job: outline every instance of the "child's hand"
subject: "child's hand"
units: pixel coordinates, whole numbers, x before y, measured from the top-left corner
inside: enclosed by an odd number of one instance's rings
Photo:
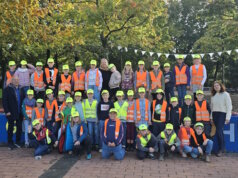
[[[155,151],[154,148],[150,147],[149,148],[149,152],[152,153]]]
[[[201,147],[198,147],[198,150],[201,155],[203,155],[203,151]]]
[[[55,147],[59,146],[58,145],[58,141],[55,141],[54,146]]]
[[[75,146],[80,145],[80,142],[78,141],[77,140],[74,144]]]
[[[204,146],[206,146],[208,141],[208,139],[206,139],[203,143]]]
[[[175,146],[174,145],[171,147],[171,151],[174,151],[175,150]]]

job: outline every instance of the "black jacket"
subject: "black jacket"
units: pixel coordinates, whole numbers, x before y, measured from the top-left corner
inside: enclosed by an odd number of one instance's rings
[[[170,104],[169,114],[169,118],[168,123],[169,123],[173,124],[174,128],[174,130],[179,129],[180,127],[180,121],[179,112],[179,108],[178,106],[174,107],[171,105]]]
[[[196,121],[195,117],[196,119],[195,113],[195,109],[194,105],[190,104],[192,105],[186,105],[185,102],[182,108],[182,113],[181,122],[183,125],[183,119],[186,117],[190,117],[191,119],[191,124],[194,125]]]

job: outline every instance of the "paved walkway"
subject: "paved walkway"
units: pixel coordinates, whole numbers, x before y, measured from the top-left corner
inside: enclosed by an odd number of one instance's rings
[[[167,158],[164,162],[160,162],[157,160],[151,160],[147,159],[143,161],[140,161],[135,158],[135,153],[129,153],[123,161],[114,161],[113,158],[109,160],[102,160],[99,153],[93,152],[93,158],[88,162],[83,155],[79,161],[79,157],[65,155],[61,155],[56,152],[45,156],[39,161],[34,160],[33,155],[33,150],[23,148],[10,151],[5,147],[0,147],[0,178],[11,177],[25,177],[23,178],[32,177],[30,178],[39,177],[63,177],[67,178],[72,177],[80,177],[84,178],[97,177],[107,178],[105,177],[116,178],[134,178],[146,177],[150,178],[167,177],[177,177],[182,178],[189,177],[214,177],[218,178],[222,177],[227,178],[234,178],[238,177],[238,154],[227,154],[220,158],[212,156],[211,163],[206,163],[200,160],[193,160],[190,158],[185,159],[176,157],[172,158]]]

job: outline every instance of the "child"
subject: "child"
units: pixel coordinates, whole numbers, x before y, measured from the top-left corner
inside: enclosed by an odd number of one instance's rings
[[[94,92],[93,89],[88,89],[87,91],[87,95],[88,99],[85,99],[83,104],[84,112],[85,119],[88,124],[89,136],[90,134],[91,140],[95,150],[98,151],[99,137],[98,125],[97,110],[97,100],[93,99]]]
[[[87,72],[85,76],[85,90],[87,91],[88,89],[92,89],[94,92],[94,99],[96,99],[99,103],[100,99],[100,93],[102,86],[103,78],[102,80],[102,75],[99,69],[97,67],[96,69],[97,61],[95,60],[91,60],[90,63],[90,67],[91,67]]]
[[[171,103],[169,107],[169,120],[168,122],[172,124],[175,132],[177,135],[180,127],[180,122],[182,110],[178,105],[178,101],[177,97],[172,97],[170,101],[171,101]]]
[[[4,79],[4,88],[8,86],[11,82],[11,78],[12,78],[15,72],[16,66],[16,65],[15,61],[9,61],[8,67],[9,65],[9,71],[7,71]]]
[[[60,114],[60,116],[62,119],[62,124],[65,125],[69,122],[71,121],[71,112],[73,104],[73,98],[69,97],[66,99],[66,106]]]
[[[150,82],[151,86],[150,91],[152,94],[153,100],[155,100],[157,95],[156,92],[157,89],[164,89],[164,78],[163,73],[160,69],[160,63],[157,61],[153,61],[153,65],[152,63],[153,69],[150,73]]]
[[[139,99],[136,99],[135,107],[134,112],[134,118],[136,126],[137,127],[139,127],[140,124],[144,124],[151,125],[151,117],[150,102],[149,100],[145,98],[145,88],[141,87],[138,89],[139,95]]]
[[[31,76],[31,85],[34,89],[35,97],[36,99],[40,98],[44,99],[45,97],[45,85],[43,79],[43,73],[42,66],[43,66],[42,62],[37,62],[36,65],[36,70]]]
[[[183,119],[186,117],[192,118],[191,119],[191,125],[192,127],[195,123],[195,109],[193,104],[192,103],[192,96],[190,95],[185,95],[184,100],[186,101],[183,103],[182,110],[182,114],[180,123],[182,123],[180,124],[184,123]]]
[[[128,89],[129,90],[133,90],[134,77],[134,73],[132,69],[131,63],[130,61],[126,61],[125,66],[122,72],[122,80],[121,87],[125,94],[127,94]],[[127,99],[127,96],[126,97]]]
[[[159,89],[156,91],[157,95],[157,99],[152,101],[154,102],[153,103],[151,107],[152,119],[152,133],[157,137],[165,128],[165,124],[167,120],[168,116],[169,115],[167,102],[164,99],[164,91],[161,89]]]
[[[25,135],[25,147],[27,148],[29,147],[28,130],[28,126],[31,125],[32,115],[32,111],[35,106],[35,102],[36,102],[34,98],[33,99],[34,95],[34,91],[30,89],[27,92],[27,97],[23,100],[22,107],[22,113],[24,117],[24,121]]]
[[[92,156],[91,153],[91,148],[92,146],[90,137],[88,135],[88,131],[87,126],[81,119],[78,112],[76,112],[72,113],[71,129],[73,137],[74,146],[73,149],[76,154],[82,154],[83,149],[85,149],[87,153],[86,159],[89,160],[90,160]]]
[[[135,138],[134,133],[135,135],[135,129],[134,114],[135,102],[134,98],[134,94],[133,90],[128,90],[127,94],[128,98],[127,103],[128,101],[127,117],[126,134],[127,132],[126,136],[127,142],[127,151],[132,151],[134,150],[133,146],[134,148],[134,142]]]
[[[82,67],[82,63],[79,61],[78,60],[75,64],[76,71],[73,73],[72,78],[72,90],[71,94],[74,95],[76,91],[77,92],[81,92],[82,96],[85,97],[84,95],[85,91],[85,73]]]
[[[204,151],[205,153],[205,160],[206,162],[210,162],[210,157],[213,146],[213,141],[208,139],[207,138],[204,132],[204,126],[201,122],[197,122],[194,127],[195,129],[195,133],[193,132],[191,133],[190,142],[190,146],[184,146],[184,149],[185,153],[190,153],[193,158],[197,158],[200,155],[204,155]]]
[[[42,107],[44,103],[44,100],[42,99],[37,99],[36,102],[36,107],[33,109],[32,114],[32,121],[37,120],[35,119],[39,120],[39,121],[43,127],[45,124],[45,109]]]
[[[78,112],[81,120],[84,121],[85,121],[83,106],[82,102],[81,101],[82,96],[81,92],[77,91],[76,93],[75,91],[75,102],[72,108],[72,109],[71,113],[76,112]]]
[[[181,154],[182,152],[182,157],[186,158],[187,156],[186,151],[185,153],[186,146],[189,146],[190,144],[190,139],[192,134],[194,134],[194,130],[191,127],[191,118],[189,117],[185,117],[183,120],[184,126],[181,126],[179,132],[178,136],[181,142],[180,149]]]
[[[66,105],[65,98],[65,92],[61,90],[58,93],[57,105],[58,107],[56,114],[57,116],[55,120],[54,131],[56,138],[58,137],[58,132],[61,126],[62,122],[61,118],[59,117],[61,113],[65,109]]]
[[[115,65],[114,64],[111,64],[110,63],[109,68],[111,71],[112,72],[109,83],[110,91],[111,96],[110,94],[110,96],[111,100],[115,101],[115,96],[117,92],[119,89],[121,81],[121,76],[120,72],[118,72]]]
[[[123,99],[124,95],[123,91],[117,91],[116,95],[117,99],[116,103],[115,101],[114,103],[114,107],[117,111],[118,112],[117,117],[121,122],[123,126],[124,133],[122,143],[122,147],[125,148],[126,146],[126,120],[127,116],[128,102],[124,100]]]
[[[63,74],[60,75],[59,82],[59,89],[65,92],[65,96],[66,98],[70,97],[71,93],[71,75],[69,75],[69,66],[67,65],[63,65]]]
[[[174,74],[175,82],[178,93],[179,102],[179,106],[182,107],[184,97],[186,94],[186,90],[189,89],[190,83],[190,77],[189,68],[184,62],[184,57],[183,55],[179,55],[176,57],[177,63],[174,68],[173,72]]]
[[[207,77],[207,73],[205,65],[201,64],[201,56],[199,54],[195,54],[194,56],[193,54],[193,63],[195,64],[190,67],[191,84],[191,90],[193,91],[194,95],[194,100],[196,100],[196,91],[199,90],[203,90],[203,87],[206,81]]]
[[[197,122],[199,122],[203,123],[204,127],[204,131],[207,137],[210,137],[211,128],[210,117],[211,111],[209,103],[204,99],[204,94],[202,90],[198,90],[196,93],[197,101],[194,102],[195,110],[196,123]]]
[[[55,137],[47,128],[43,127],[38,119],[37,119],[32,122],[33,129],[34,128],[33,133],[31,126],[29,126],[28,131],[28,136],[30,140],[30,147],[36,148],[35,149],[34,155],[36,160],[40,160],[42,157],[42,155],[46,154],[51,152],[51,146],[53,143],[55,148],[56,146],[57,148],[58,142]]]
[[[170,152],[177,152],[179,150],[180,142],[180,141],[175,132],[173,129],[174,128],[172,124],[168,123],[169,124],[166,124],[165,130],[161,132],[159,136],[158,136],[160,152],[159,160],[162,161],[164,160],[164,156],[165,152],[169,152],[167,153],[170,154]]]
[[[114,108],[114,105],[112,101],[109,101],[109,94],[108,90],[103,90],[102,93],[102,101],[99,102],[97,106],[97,115],[99,122],[99,131],[101,131],[104,126],[104,124],[105,120],[109,118],[109,110],[112,108]],[[99,142],[99,152],[103,151],[102,150],[102,139],[100,139]]]
[[[55,96],[57,94],[58,90],[58,85],[59,79],[58,74],[58,70],[55,66],[54,68],[54,60],[53,58],[49,58],[47,62],[48,67],[45,67],[43,77],[43,79],[47,89],[52,89]]]
[[[169,63],[165,63],[164,66],[164,74],[165,88],[165,92],[166,100],[169,106],[170,102],[170,98],[173,97],[174,97],[174,91],[175,81],[174,76],[172,72],[171,70],[170,72],[170,65]]]
[[[139,127],[139,132],[137,136],[136,141],[137,155],[138,159],[142,160],[146,158],[147,156],[148,155],[150,159],[154,160],[155,159],[154,152],[157,151],[158,151],[158,145],[156,137],[148,130],[148,126],[144,124],[141,124]]]

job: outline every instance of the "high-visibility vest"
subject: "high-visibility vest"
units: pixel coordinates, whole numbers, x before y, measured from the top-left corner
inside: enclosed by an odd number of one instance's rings
[[[153,113],[152,117],[153,115],[152,120],[155,122],[165,122],[166,120],[166,114],[167,102],[163,100],[161,111],[160,116],[160,120],[156,120],[154,117],[155,108],[156,102],[156,100],[153,101],[153,107],[152,105],[153,109]]]
[[[132,101],[134,102],[130,105],[128,105],[127,114],[127,122],[134,122],[134,111],[135,101]]]
[[[185,127],[182,127],[180,128],[181,132],[181,139],[180,137],[181,141],[181,145],[186,146],[184,145],[189,145],[190,143],[190,138],[187,132]],[[193,133],[194,135],[194,130],[192,128],[188,128],[190,129],[190,137]]]
[[[126,120],[127,116],[128,102],[126,101],[125,100],[121,107],[118,102],[117,100],[114,104],[115,109],[118,111],[117,117],[121,120]]]
[[[95,83],[97,87],[100,85],[99,71],[99,69],[96,69],[96,77],[95,81],[96,79]],[[89,69],[86,74],[87,78],[87,87],[89,84]]]
[[[54,87],[56,83],[56,81],[58,71],[58,69],[54,68],[54,73],[52,77],[51,78],[49,68],[45,68],[45,72],[46,78],[48,84],[52,81]]]
[[[50,144],[51,142],[51,138],[49,136],[49,131],[50,130],[46,129],[46,136],[47,144]],[[35,133],[35,131],[33,131],[33,134],[36,138],[37,140],[37,137]],[[44,131],[43,129],[42,131]]]
[[[120,126],[121,123],[119,119],[116,119],[115,123],[116,121],[115,128],[115,138],[116,140],[119,136]],[[104,125],[104,136],[106,139],[107,135],[107,127],[109,119],[106,119]]]
[[[136,86],[137,88],[142,87],[147,87],[147,71],[142,72],[142,75],[140,71],[139,72],[137,71]]]
[[[36,119],[38,119],[42,125],[44,124],[44,120],[45,110],[46,109],[42,108],[42,112],[40,113],[39,109],[36,107],[34,109],[36,116],[35,120]]]
[[[8,70],[6,73],[6,86],[10,84],[11,82],[12,76],[10,72]]]
[[[205,99],[202,103],[201,107],[199,106],[198,101],[195,101],[196,115],[196,120],[197,122],[202,121],[210,121],[209,113],[207,109],[207,102]]]
[[[193,138],[196,145],[199,146],[195,133],[196,132],[192,132],[191,135]],[[205,141],[207,138],[205,134],[206,133],[202,133],[203,140]]]
[[[175,143],[176,137],[177,139],[176,133],[173,133],[173,134],[167,144],[169,145],[173,145]],[[166,138],[166,136],[163,130],[161,133],[161,138],[164,139]]]
[[[139,99],[137,99],[136,102],[136,108],[137,112],[136,110],[137,117],[136,117],[138,122],[139,121],[141,120],[141,119],[140,104]],[[149,121],[149,115],[148,111],[149,107],[149,103],[148,99],[145,99],[145,120],[148,121]]]
[[[178,108],[179,114],[179,120],[181,120],[182,110],[182,108]],[[170,110],[168,111],[171,111],[171,107],[167,108]]]
[[[61,112],[63,111],[66,106],[66,103],[64,102],[60,105],[62,106],[58,106],[58,105],[57,103],[58,109],[56,112],[57,117],[55,119],[56,122],[60,121],[61,119],[58,117]]]
[[[161,82],[162,77],[163,73],[161,70],[160,70],[157,76],[156,77],[153,71],[150,72],[150,77],[152,82],[151,85],[151,89],[153,90],[157,88],[157,87],[160,88],[162,87]]]
[[[26,114],[30,120],[32,117],[32,115],[33,107],[32,107],[25,105],[25,110]]]
[[[204,65],[200,64],[197,72],[197,70],[196,69],[194,64],[192,67],[192,72],[191,72],[192,74],[191,79],[191,83],[195,85],[201,85],[203,78],[203,66]]]
[[[74,87],[74,91],[80,90],[84,90],[85,88],[85,72],[81,72],[80,76],[78,78],[77,72],[74,72],[73,75]]]
[[[52,117],[54,107],[55,109],[55,121],[58,121],[59,120],[58,116],[57,112],[58,114],[58,105],[56,100],[52,100],[54,101],[50,104],[49,100],[46,100],[46,106],[48,114],[48,119],[51,119]]]
[[[61,81],[62,83],[60,85],[60,90],[69,92],[70,94],[71,90],[71,75],[68,75],[68,76],[67,80],[64,74],[61,74]]]
[[[151,138],[151,133],[150,133],[146,135],[146,138],[139,134],[138,135],[137,137],[139,138],[141,143],[142,147],[146,147]]]
[[[187,66],[183,66],[181,70],[182,71],[180,71],[178,66],[175,66],[175,73],[176,81],[176,85],[187,84],[187,77],[186,72]]]
[[[92,105],[91,103],[91,107],[89,102],[87,98],[84,102],[84,111],[85,119],[89,118],[94,119],[96,119],[96,114],[97,110],[96,105],[97,107],[97,100],[93,100]]]
[[[83,126],[81,124],[80,129],[80,138],[83,134]]]
[[[43,73],[42,71],[39,77],[38,74],[35,70],[34,75],[34,88],[43,88],[44,86],[43,77]]]

